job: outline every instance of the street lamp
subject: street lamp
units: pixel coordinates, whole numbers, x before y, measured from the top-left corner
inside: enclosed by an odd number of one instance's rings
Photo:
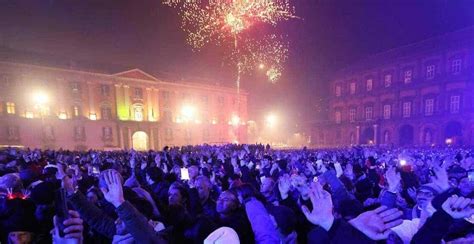
[[[278,117],[274,114],[270,114],[265,118],[266,124],[269,128],[271,128],[275,127],[278,123]]]

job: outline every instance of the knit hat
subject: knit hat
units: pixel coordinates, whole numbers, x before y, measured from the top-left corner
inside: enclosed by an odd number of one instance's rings
[[[2,207],[2,217],[0,221],[0,230],[6,234],[17,231],[34,232],[36,231],[38,224],[36,223],[35,212],[35,207],[34,203],[28,200],[24,200],[19,198],[14,198],[16,199],[6,200]]]
[[[221,227],[213,232],[204,240],[204,244],[236,244],[240,243],[240,241],[238,235],[234,229],[227,227]]]
[[[48,205],[54,202],[55,196],[55,191],[56,189],[54,184],[50,182],[42,182],[35,186],[31,191],[31,196],[30,194],[31,199],[35,204],[40,205]]]

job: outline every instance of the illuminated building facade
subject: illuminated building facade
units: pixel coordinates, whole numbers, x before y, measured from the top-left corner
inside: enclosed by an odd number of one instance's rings
[[[327,120],[312,125],[312,145],[322,147],[330,147],[360,144],[389,145],[422,145],[426,146],[447,144],[474,145],[474,27],[462,30],[391,50],[372,56],[337,73],[330,85]]]
[[[165,146],[176,146],[207,143],[216,144],[246,141],[247,101],[247,93],[240,91],[240,105],[236,89],[194,83],[172,82],[163,81],[138,69],[112,74],[99,73],[7,62],[0,62],[0,145],[15,145],[34,148],[95,149],[160,149]]]

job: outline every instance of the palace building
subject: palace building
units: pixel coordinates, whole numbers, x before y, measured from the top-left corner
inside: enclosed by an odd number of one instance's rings
[[[91,72],[74,69],[68,69],[11,62],[0,62],[0,146],[18,146],[36,148],[56,148],[83,150],[90,149],[127,149],[134,148],[138,150],[160,149],[167,145],[176,146],[207,143],[216,144],[246,141],[247,95],[243,90],[238,95],[236,89],[192,83],[165,81],[138,69],[134,69],[112,74]]]
[[[385,145],[430,145],[453,144],[474,145],[474,27],[471,27],[377,54],[337,72],[330,85],[329,110],[326,121],[313,124],[311,131],[313,146],[328,147],[362,144]]]

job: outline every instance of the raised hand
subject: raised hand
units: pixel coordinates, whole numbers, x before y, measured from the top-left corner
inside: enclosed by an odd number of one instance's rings
[[[402,212],[395,208],[389,209],[388,210],[386,206],[382,206],[374,210],[365,212],[361,214],[355,218],[349,221],[352,226],[360,231],[373,240],[381,240],[386,239],[389,235],[391,230],[390,229],[401,224],[402,222],[401,215],[402,217]]]
[[[62,244],[78,244],[82,243],[83,235],[83,222],[79,215],[79,213],[75,211],[69,210],[69,214],[70,218],[66,219],[63,223],[65,227],[64,232],[65,236],[60,238],[58,225],[58,220],[56,216],[53,217],[54,228],[51,232],[53,239],[53,243]]]
[[[118,172],[117,172],[113,170],[109,170],[104,173],[104,179],[107,186],[107,188],[100,188],[103,193],[106,200],[116,207],[118,207],[125,201],[123,192],[123,188],[121,182]]]
[[[332,201],[331,196],[327,191],[323,190],[321,185],[317,182],[313,182],[309,194],[310,199],[313,207],[311,212],[306,206],[302,206],[302,211],[306,217],[310,222],[323,228],[328,232],[334,221],[334,216],[332,212],[333,208],[333,204]]]
[[[442,167],[440,167],[436,166],[432,168],[433,172],[434,172],[434,176],[431,176],[431,179],[434,184],[441,189],[442,193],[443,192],[449,189],[450,187],[448,176],[446,169],[446,163],[442,165],[444,166]]]
[[[407,189],[407,192],[410,197],[413,201],[416,201],[416,189],[415,187],[411,187]]]
[[[447,213],[453,218],[456,219],[465,218],[469,217],[474,214],[474,208],[470,205],[474,203],[474,200],[470,199],[471,198],[458,197],[457,195],[453,195],[445,201],[442,205],[442,209]]]
[[[400,173],[396,172],[396,168],[394,167],[390,167],[387,171],[385,175],[386,180],[387,178],[388,187],[388,191],[393,192],[398,192],[399,187],[401,182],[401,178]]]
[[[278,188],[280,193],[283,200],[287,198],[288,197],[288,193],[290,189],[291,185],[291,183],[290,176],[286,174],[282,176],[281,176],[278,181]]]

